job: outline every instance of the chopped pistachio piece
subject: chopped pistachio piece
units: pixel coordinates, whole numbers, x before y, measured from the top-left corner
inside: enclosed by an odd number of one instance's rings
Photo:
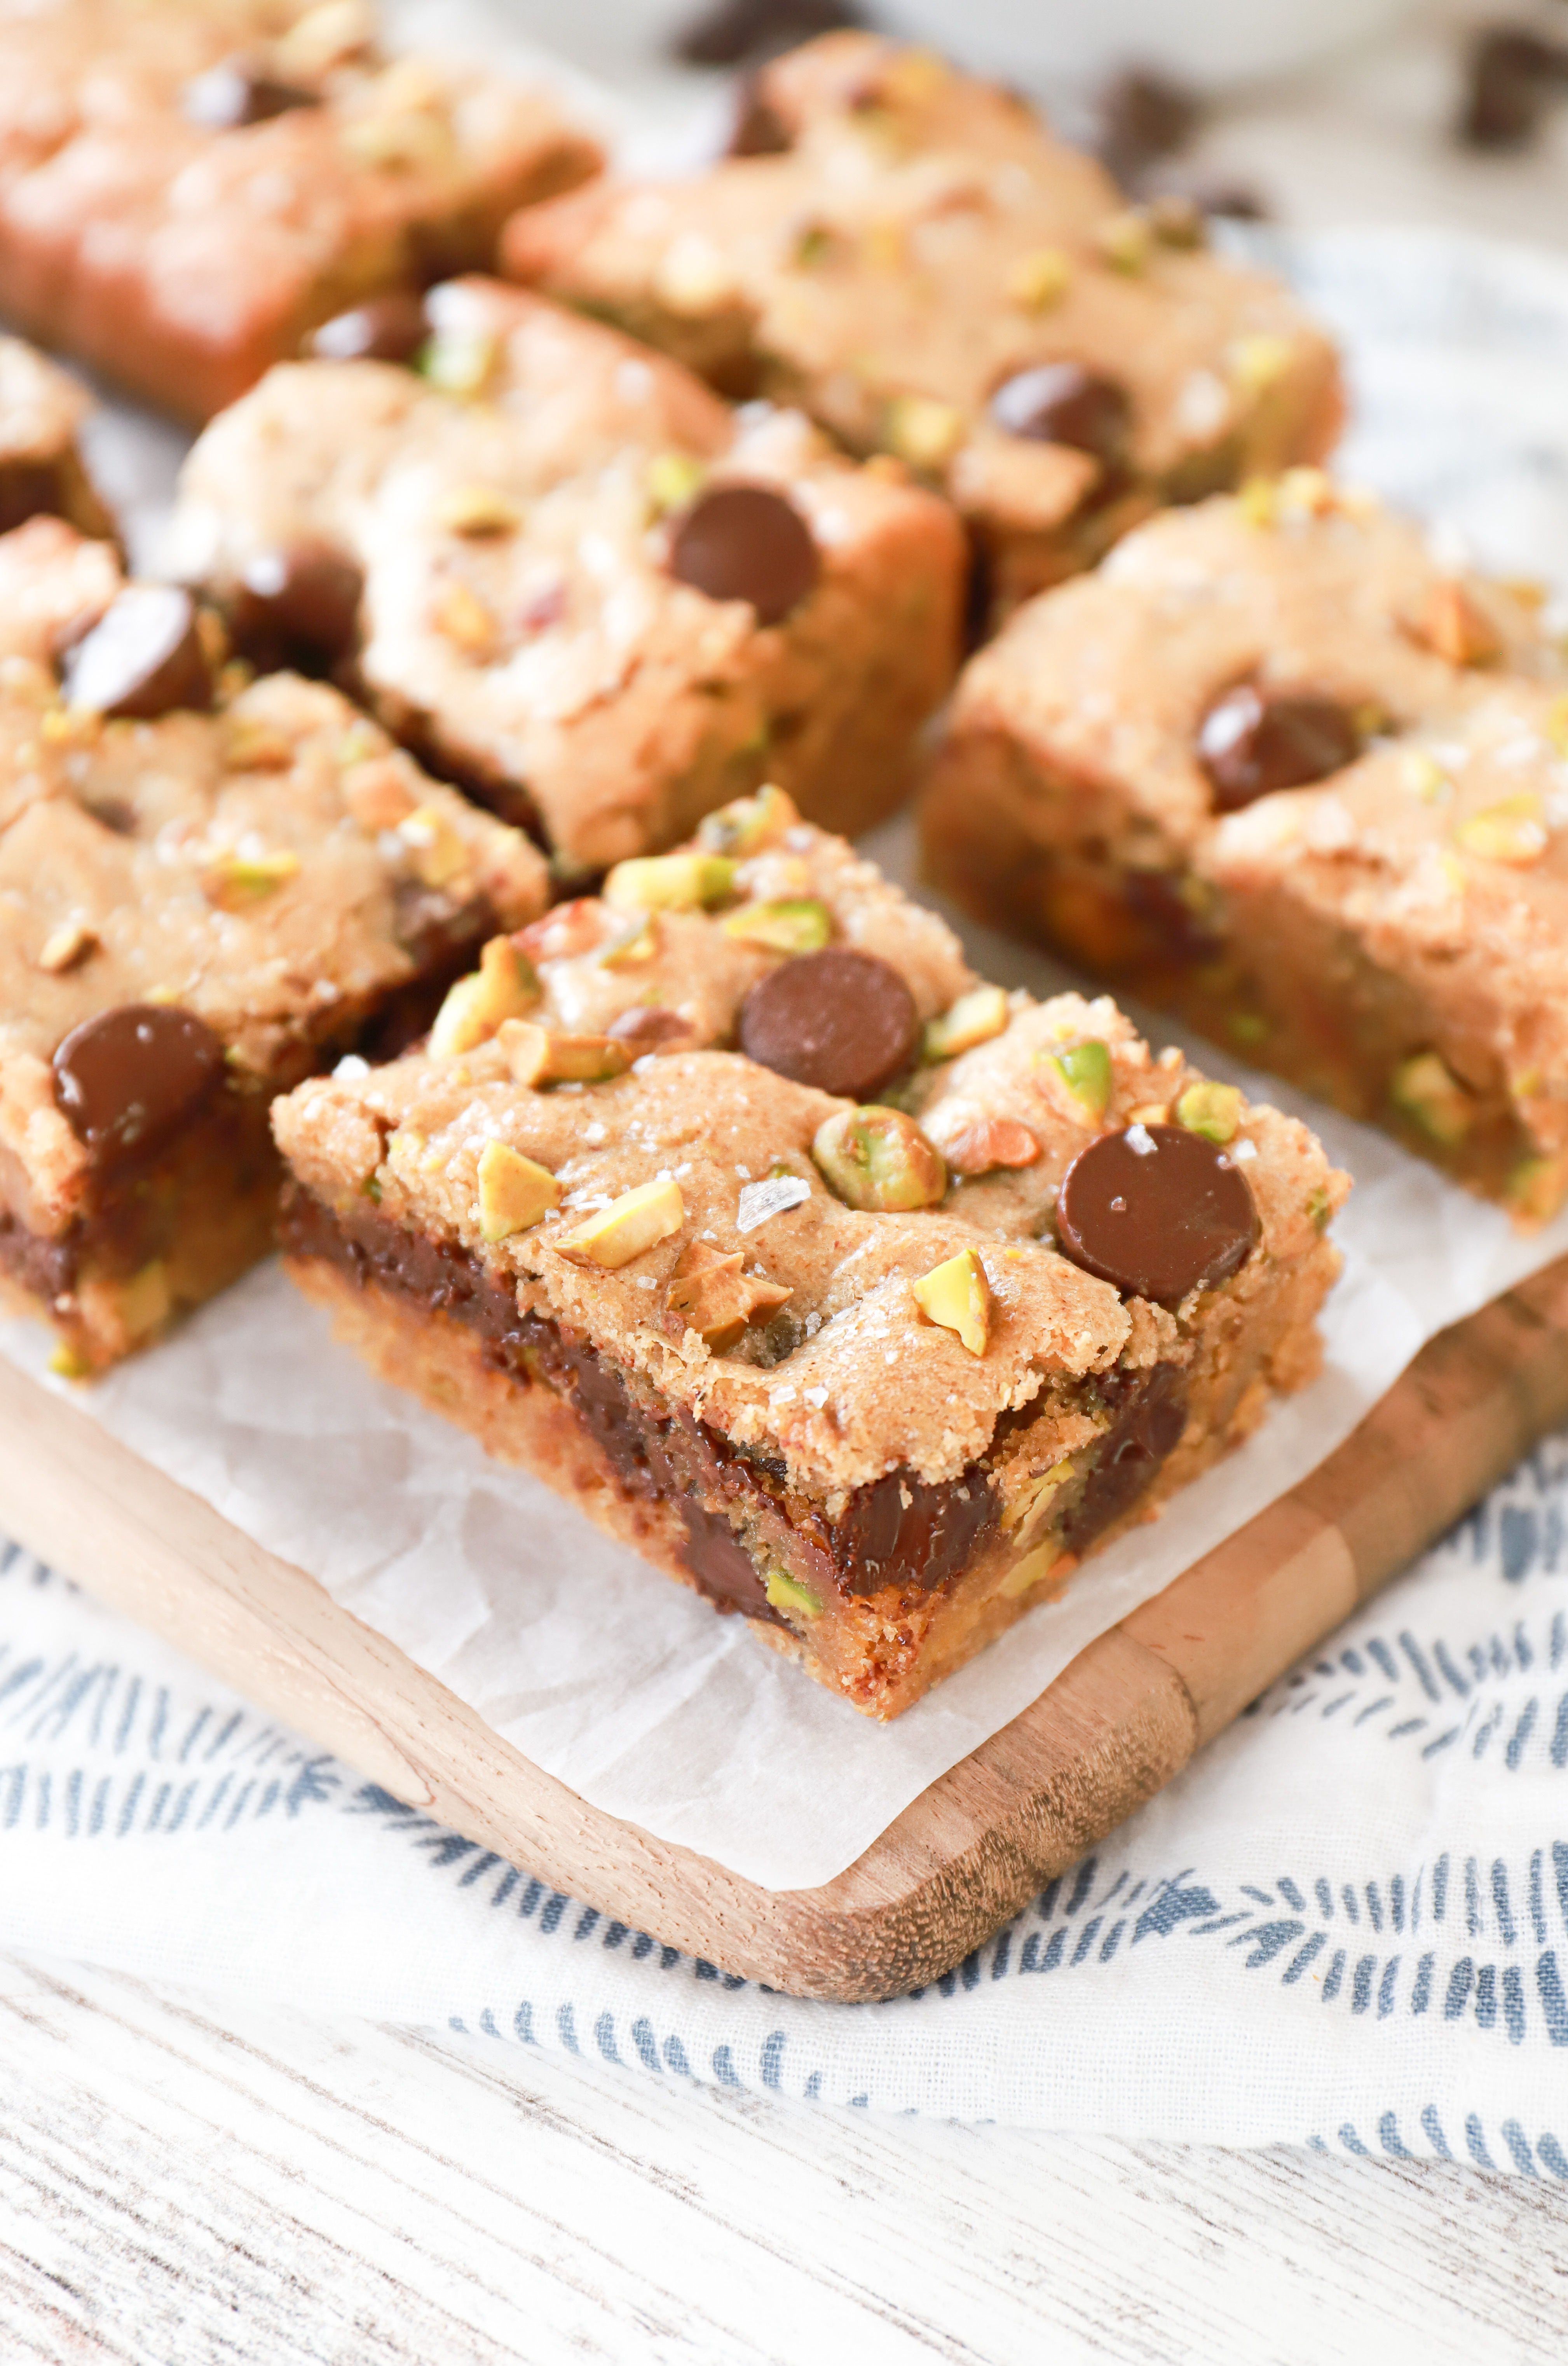
[[[1048,1574],[1062,1557],[1062,1549],[1055,1539],[1048,1539],[1025,1554],[1003,1577],[995,1589],[996,1594],[1005,1598],[1014,1599],[1024,1594]]]
[[[627,860],[611,868],[601,889],[602,900],[614,908],[625,910],[685,909],[705,908],[720,902],[732,891],[735,864],[727,857],[704,851],[689,851]]]
[[[1433,587],[1420,622],[1420,637],[1437,655],[1459,668],[1479,668],[1494,663],[1502,653],[1501,635],[1462,583],[1447,578]]]
[[[487,1143],[476,1166],[481,1234],[486,1242],[498,1242],[532,1226],[559,1203],[562,1192],[551,1172],[506,1144],[495,1139]]]
[[[459,328],[454,325],[440,329],[422,348],[416,366],[430,384],[445,393],[463,398],[475,398],[484,391],[495,369],[498,354],[498,339],[488,331],[474,326]]]
[[[912,1285],[913,1294],[930,1322],[955,1333],[967,1349],[978,1358],[985,1354],[989,1342],[992,1301],[984,1268],[977,1251],[969,1246],[946,1261]]]
[[[775,1565],[766,1573],[765,1589],[769,1606],[782,1614],[793,1613],[807,1619],[814,1619],[821,1615],[823,1605],[820,1597],[809,1588]]]
[[[1244,1097],[1238,1087],[1204,1080],[1188,1087],[1177,1101],[1175,1113],[1178,1124],[1222,1147],[1235,1138],[1238,1129]]]
[[[1128,276],[1137,276],[1148,266],[1151,240],[1148,218],[1138,208],[1128,208],[1104,219],[1094,228],[1093,240],[1103,260],[1113,269]]]
[[[799,810],[789,794],[774,783],[765,783],[751,796],[737,799],[704,817],[697,831],[699,843],[709,851],[735,859],[744,859],[780,842],[800,821]]]
[[[69,1342],[62,1340],[54,1347],[48,1359],[48,1369],[55,1377],[73,1381],[83,1380],[92,1376],[93,1367],[88,1358],[80,1348]]]
[[[1047,1508],[1051,1498],[1072,1474],[1075,1467],[1073,1458],[1069,1455],[1044,1471],[1030,1473],[1009,1495],[1002,1514],[1001,1525],[1005,1533],[1024,1532],[1036,1524],[1037,1516]]]
[[[1027,253],[1014,263],[1007,276],[1006,292],[1011,304],[1029,312],[1045,312],[1062,299],[1071,280],[1071,262],[1065,251],[1058,247],[1046,247]]]
[[[935,1205],[943,1196],[947,1177],[941,1156],[913,1119],[898,1110],[873,1104],[834,1112],[816,1132],[811,1155],[833,1190],[850,1206],[867,1211],[890,1211]]]
[[[429,1048],[434,1057],[460,1056],[494,1036],[504,1022],[517,1020],[539,998],[540,987],[531,963],[507,936],[497,936],[482,947],[478,970],[455,982],[446,994],[431,1029]]]
[[[951,1059],[1005,1031],[1008,1021],[1007,993],[999,986],[982,985],[961,996],[948,1009],[926,1023],[923,1036],[922,1057],[929,1064]]]
[[[1238,337],[1226,355],[1226,367],[1233,384],[1242,391],[1256,398],[1265,392],[1290,370],[1295,350],[1291,340],[1276,333],[1256,332]]]
[[[1114,1076],[1109,1049],[1103,1041],[1092,1039],[1057,1054],[1044,1054],[1041,1065],[1058,1077],[1067,1091],[1089,1117],[1097,1119],[1103,1115],[1109,1102]]]
[[[597,952],[594,957],[597,966],[612,971],[640,966],[655,959],[659,948],[658,926],[655,914],[637,911],[630,916],[626,925]]]
[[[111,1287],[118,1320],[128,1338],[140,1339],[148,1336],[169,1318],[173,1304],[164,1261],[154,1258],[126,1280]]]
[[[638,1186],[617,1199],[610,1207],[553,1239],[553,1246],[572,1263],[616,1270],[680,1229],[686,1214],[678,1185],[667,1178]]]
[[[1473,1124],[1475,1113],[1473,1100],[1436,1052],[1428,1052],[1412,1056],[1394,1068],[1390,1088],[1394,1104],[1440,1145],[1451,1146],[1462,1141]]]
[[[1568,1162],[1561,1156],[1530,1156],[1520,1161],[1507,1177],[1506,1198],[1517,1222],[1527,1226],[1543,1223],[1557,1214],[1568,1191]]]
[[[437,513],[439,525],[445,530],[466,537],[480,538],[513,534],[522,522],[522,510],[513,499],[497,488],[482,484],[471,484],[454,490],[442,500]]]
[[[1020,1168],[1033,1164],[1040,1157],[1040,1143],[1022,1123],[1007,1119],[982,1119],[970,1124],[947,1144],[945,1155],[950,1171],[964,1177],[976,1177],[998,1168]]]
[[[534,1022],[510,1017],[499,1028],[496,1037],[514,1082],[532,1088],[557,1082],[604,1082],[626,1073],[634,1055],[633,1047],[606,1035],[556,1033]]]
[[[431,621],[435,630],[465,654],[480,659],[489,654],[497,642],[497,623],[491,610],[467,584],[453,580],[441,588],[432,606]]]
[[[1279,494],[1276,480],[1257,476],[1243,483],[1238,495],[1238,504],[1245,521],[1257,530],[1268,530],[1279,522]]]
[[[267,718],[240,712],[225,717],[222,738],[224,761],[236,771],[284,770],[292,764],[296,752],[295,741]]]
[[[964,437],[964,422],[961,413],[953,406],[924,396],[907,395],[895,398],[887,407],[884,437],[890,449],[916,468],[935,472],[944,467]]]
[[[1456,824],[1453,833],[1455,842],[1468,853],[1489,861],[1519,867],[1532,865],[1547,849],[1548,838],[1540,798],[1526,791],[1506,798]]]
[[[449,815],[439,806],[426,805],[416,807],[397,825],[397,834],[409,851],[413,869],[423,885],[443,890],[470,867],[469,845]]]
[[[664,515],[684,507],[702,487],[708,473],[707,465],[692,454],[672,451],[655,455],[647,464],[644,479],[648,497],[655,514]]]
[[[1147,209],[1148,223],[1154,236],[1161,243],[1179,250],[1198,250],[1207,245],[1207,227],[1202,208],[1190,197],[1172,191],[1153,197]]]
[[[39,968],[50,975],[61,975],[70,970],[97,946],[99,940],[95,931],[82,920],[62,923],[50,933],[39,951],[37,959]]]
[[[1452,783],[1435,757],[1427,749],[1412,749],[1406,751],[1400,760],[1400,774],[1402,784],[1423,802],[1432,804],[1445,803],[1453,795]]]
[[[817,898],[787,897],[756,902],[725,916],[720,926],[728,936],[794,955],[818,950],[826,945],[832,936],[832,919],[827,906]]]
[[[712,1354],[724,1354],[755,1321],[767,1319],[794,1294],[791,1290],[745,1272],[742,1253],[722,1254],[702,1242],[695,1242],[683,1253],[666,1295],[666,1309],[680,1318],[682,1326],[696,1330]]]
[[[1568,694],[1561,694],[1552,701],[1544,721],[1545,735],[1555,754],[1560,758],[1568,757]]]
[[[237,912],[267,898],[297,876],[300,869],[300,857],[293,851],[284,850],[268,854],[244,856],[233,851],[218,855],[203,871],[203,888],[209,901],[223,911]]]

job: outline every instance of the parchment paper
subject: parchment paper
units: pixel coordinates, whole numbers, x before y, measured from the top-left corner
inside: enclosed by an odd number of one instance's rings
[[[1358,1186],[1337,1230],[1347,1268],[1326,1313],[1327,1369],[1310,1391],[1278,1407],[1249,1447],[1076,1577],[1063,1603],[1038,1607],[994,1648],[887,1729],[871,1725],[700,1602],[608,1542],[545,1488],[487,1461],[462,1434],[370,1380],[273,1268],[263,1268],[157,1350],[75,1397],[115,1433],[272,1550],[297,1563],[460,1696],[530,1758],[598,1806],[774,1888],[816,1886],[847,1866],[924,1787],[1027,1705],[1083,1647],[1316,1465],[1384,1392],[1425,1339],[1568,1249],[1568,1217],[1531,1239],[1383,1140],[1204,1050],[1205,1067],[1308,1117]],[[1363,406],[1354,443],[1355,469],[1481,537],[1494,565],[1559,565],[1568,506],[1568,271],[1546,258],[1400,234],[1308,242],[1285,253],[1350,344]],[[174,448],[166,433],[124,415],[103,422],[98,445],[150,538]],[[989,975],[1049,992],[1065,974],[969,927],[971,956]],[[46,1336],[37,1325],[0,1325],[0,1349],[49,1385]],[[869,850],[913,885],[909,824],[881,832]]]

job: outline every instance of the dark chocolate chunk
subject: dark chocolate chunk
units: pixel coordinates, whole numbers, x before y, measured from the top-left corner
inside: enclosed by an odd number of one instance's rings
[[[787,123],[763,95],[755,76],[745,76],[736,94],[734,127],[726,152],[735,157],[783,154],[793,147],[793,136]]]
[[[684,64],[727,67],[776,54],[829,31],[864,27],[868,19],[847,0],[720,0],[677,34],[671,45],[674,55]]]
[[[1070,360],[1042,365],[1021,371],[1004,381],[992,395],[990,407],[993,422],[1006,432],[1022,438],[1070,446],[1114,467],[1126,456],[1131,431],[1131,406],[1126,390],[1116,382]]]
[[[610,1023],[606,1031],[610,1038],[633,1047],[639,1054],[663,1044],[689,1038],[693,1031],[690,1022],[675,1010],[665,1007],[635,1006],[621,1012]]]
[[[123,589],[99,620],[63,654],[60,666],[66,702],[112,717],[149,719],[180,707],[206,710],[212,704],[213,683],[198,631],[196,608],[188,592],[174,585],[134,582]]]
[[[879,957],[846,947],[830,947],[786,960],[752,987],[741,1009],[738,1032],[741,1048],[750,1059],[790,1079],[855,1101],[866,1101],[912,1061],[919,1034],[918,1014],[909,988],[898,972]]]
[[[1215,1286],[1242,1266],[1259,1236],[1259,1215],[1245,1177],[1222,1148],[1183,1127],[1158,1124],[1102,1134],[1074,1159],[1063,1179],[1056,1210],[1060,1250],[1089,1272],[1126,1292],[1161,1302],[1175,1302],[1194,1288]]]
[[[289,111],[319,105],[318,94],[275,78],[244,58],[233,58],[219,63],[185,82],[180,93],[181,108],[187,120],[202,129],[216,131],[241,128],[267,120]]]
[[[364,578],[359,565],[341,551],[323,542],[305,541],[282,548],[259,552],[246,565],[234,607],[233,628],[236,645],[267,670],[287,666],[308,671],[330,666],[354,648]]]
[[[1187,1374],[1180,1366],[1159,1364],[1145,1372],[1113,1373],[1103,1386],[1114,1415],[1111,1428],[1101,1436],[1082,1493],[1062,1519],[1063,1545],[1081,1555],[1113,1522],[1132,1507],[1180,1441],[1186,1425]]]
[[[1102,162],[1123,185],[1135,186],[1148,164],[1184,147],[1192,139],[1201,120],[1202,105],[1193,91],[1148,67],[1131,67],[1115,75],[1100,92],[1096,109],[1098,127],[1095,147]]]
[[[996,1498],[988,1478],[972,1464],[958,1482],[926,1482],[910,1469],[897,1470],[856,1491],[831,1534],[836,1577],[845,1593],[866,1596],[891,1586],[933,1591],[965,1568],[979,1538],[997,1516]]]
[[[59,471],[52,464],[17,456],[0,462],[0,534],[7,533],[39,513],[62,514],[62,491]]]
[[[1204,715],[1196,738],[1199,760],[1214,789],[1220,811],[1239,811],[1261,795],[1321,780],[1352,763],[1361,751],[1361,735],[1353,718],[1339,703],[1314,693],[1264,691],[1243,683],[1226,693]]]
[[[79,1140],[101,1165],[108,1165],[131,1153],[144,1153],[168,1139],[203,1103],[223,1073],[224,1051],[218,1036],[195,1014],[173,1005],[125,1005],[84,1020],[62,1042],[53,1057],[54,1098]]]
[[[748,600],[764,625],[779,623],[816,588],[821,561],[812,532],[798,510],[784,495],[758,485],[722,484],[700,494],[674,524],[668,566],[675,578],[716,600]]]
[[[1462,143],[1492,152],[1527,147],[1539,133],[1548,110],[1568,80],[1568,50],[1524,26],[1498,26],[1479,32],[1473,41],[1467,62],[1465,87],[1456,133]]]
[[[370,359],[404,364],[410,363],[431,333],[423,297],[410,290],[391,290],[324,321],[307,340],[308,350],[315,357],[333,361]]]
[[[765,1581],[725,1518],[686,1498],[678,1505],[688,1538],[678,1555],[702,1594],[719,1610],[738,1612],[770,1624],[786,1625],[767,1601]]]

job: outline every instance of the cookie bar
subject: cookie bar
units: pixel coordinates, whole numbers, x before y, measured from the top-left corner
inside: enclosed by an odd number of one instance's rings
[[[1047,941],[1085,967],[1167,1007],[1354,1115],[1382,1124],[1527,1218],[1551,1212],[1568,1184],[1568,1045],[1562,947],[1568,920],[1568,772],[1562,662],[1528,601],[1448,564],[1414,525],[1307,471],[1146,524],[1100,570],[1025,608],[966,672],[925,797],[924,828],[928,872],[975,914]]]
[[[490,262],[500,225],[514,208],[570,187],[598,169],[599,151],[544,95],[476,68],[378,53],[369,0],[50,0],[4,9],[5,100],[0,106],[0,281],[9,319],[40,341],[75,354],[140,397],[195,422],[211,415],[299,344],[307,331],[361,298]]]
[[[183,590],[121,580],[112,549],[40,518],[0,540],[0,1300],[50,1320],[60,1336],[59,1369],[76,1374],[103,1369],[232,1279],[270,1246],[279,1179],[266,1118],[271,1095],[360,1044],[404,1044],[427,1023],[446,983],[495,930],[524,923],[544,907],[545,866],[526,839],[431,782],[334,690],[286,673],[250,682],[243,667],[218,667],[212,628]]]
[[[1336,436],[1342,409],[1333,348],[1279,285],[1203,253],[1200,219],[1181,205],[1130,209],[1097,163],[1055,141],[1027,107],[1007,92],[958,74],[929,53],[863,33],[827,35],[763,70],[740,153],[699,180],[636,183],[611,178],[519,218],[507,230],[502,264],[515,276],[616,321],[734,393],[762,393],[805,409],[854,452],[894,454],[957,503],[983,561],[976,604],[1004,613],[1025,597],[1092,563],[1128,525],[1155,506],[1225,488],[1253,472],[1323,456]]]
[[[37,513],[63,517],[87,535],[112,537],[115,526],[86,469],[78,446],[79,430],[92,408],[91,398],[64,371],[19,339],[0,336],[0,535],[6,534]]]
[[[361,310],[318,343],[363,356],[282,366],[208,429],[187,461],[173,530],[172,566],[221,601],[243,646],[345,665],[366,701],[421,759],[543,839],[566,880],[684,838],[704,813],[775,775],[812,816],[853,833],[885,817],[908,788],[915,736],[957,672],[965,553],[957,522],[935,496],[833,455],[801,416],[758,406],[737,416],[679,366],[525,292],[475,277],[431,290],[425,334],[403,314]],[[402,346],[420,369],[370,356]]]
[[[453,987],[425,1050],[375,1070],[353,1063],[280,1100],[274,1124],[291,1173],[282,1234],[292,1273],[375,1369],[578,1502],[592,1517],[723,1610],[738,1612],[860,1710],[893,1717],[1040,1600],[1058,1594],[1083,1556],[1159,1506],[1263,1419],[1271,1393],[1302,1385],[1318,1359],[1315,1317],[1338,1262],[1324,1230],[1348,1186],[1305,1127],[1147,1047],[1108,999],[1033,1001],[977,981],[949,930],[769,790],[712,817],[694,846],[612,870],[599,897],[577,899],[486,949],[481,971]]]

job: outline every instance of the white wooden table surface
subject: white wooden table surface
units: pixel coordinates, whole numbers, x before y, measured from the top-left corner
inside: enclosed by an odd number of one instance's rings
[[[0,1958],[0,2361],[136,2361],[136,2366],[486,2366],[560,2360],[895,2366],[910,2360],[1296,2362],[1561,2359],[1568,2348],[1568,2192],[1525,2179],[1278,2150],[1241,2153],[893,2121],[689,2089],[516,2049],[161,1994],[128,1977]],[[1372,57],[1230,113],[1206,143],[1215,161],[1270,186],[1290,220],[1427,220],[1568,243],[1568,114],[1540,152],[1519,160],[1455,160],[1439,137],[1450,102],[1442,45],[1417,32]],[[612,0],[582,0],[550,27],[602,68]]]

